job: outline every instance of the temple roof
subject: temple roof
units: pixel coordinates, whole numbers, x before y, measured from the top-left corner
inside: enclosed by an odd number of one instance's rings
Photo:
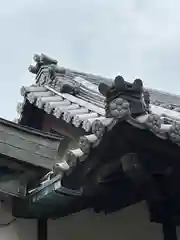
[[[99,140],[105,132],[112,128],[112,126],[117,119],[123,118],[124,112],[128,110],[124,104],[124,100],[120,101],[120,103],[115,103],[119,109],[117,116],[107,117],[105,113],[105,103],[106,97],[100,93],[98,86],[101,82],[112,88],[113,84],[113,80],[109,78],[105,78],[94,75],[71,70],[57,65],[57,61],[42,54],[40,55],[35,55],[34,58],[37,66],[30,66],[29,69],[32,73],[36,73],[36,82],[34,85],[21,88],[21,93],[23,97],[36,106],[49,114],[53,114],[56,118],[61,118],[67,122],[72,124],[76,127],[82,127],[87,133],[87,135],[81,138],[79,149],[70,151],[71,153],[82,157],[88,150],[84,148],[84,142],[88,143],[88,148],[99,144]],[[157,136],[158,138],[170,140],[176,144],[179,144],[179,129],[180,113],[177,111],[180,103],[180,97],[178,96],[162,92],[156,90],[148,89],[150,93],[150,113],[138,115],[137,117],[132,117],[131,114],[125,120],[132,125],[140,129],[147,129]],[[25,103],[20,103],[18,107],[19,114],[23,114],[23,107]]]
[[[179,147],[180,141],[180,115],[179,111],[180,101],[180,97],[150,89],[141,89],[141,80],[136,80],[132,83],[126,82],[119,76],[113,80],[64,68],[57,65],[57,61],[43,54],[34,56],[36,66],[30,66],[29,70],[36,75],[36,83],[30,86],[22,86],[21,93],[25,101],[18,105],[18,112],[23,116],[24,107],[27,101],[32,104],[59,119],[62,119],[68,123],[85,130],[86,134],[79,139],[79,146],[75,149],[69,149],[63,157],[54,166],[51,173],[58,176],[60,173],[60,178],[67,179],[70,187],[80,187],[85,180],[86,176],[101,162],[116,159],[121,155],[122,145],[129,152],[135,150],[142,152],[146,149],[146,153],[164,156],[173,159],[179,159],[180,155]],[[101,166],[105,175],[104,171],[110,173],[113,167],[107,164]],[[145,91],[150,92],[150,104],[146,103],[144,95]],[[51,194],[47,190],[46,194]]]
[[[76,71],[57,66],[57,61],[53,60],[42,54],[39,58],[49,59],[50,62],[46,61],[40,64],[37,60],[37,55],[33,58],[37,61],[36,66],[39,64],[39,70],[36,69],[36,84],[29,87],[21,87],[21,94],[27,98],[31,104],[35,104],[39,108],[44,109],[47,113],[51,113],[59,119],[63,114],[63,119],[68,122],[72,122],[75,126],[79,127],[83,123],[82,127],[86,130],[91,127],[86,127],[88,119],[96,119],[100,117],[103,121],[105,102],[104,104],[105,97],[99,92],[98,85],[103,82],[111,86],[113,83],[112,79]],[[171,119],[180,119],[180,114],[178,113],[180,104],[180,98],[179,96],[151,89],[146,89],[149,91],[151,98],[151,104],[152,112],[159,115],[162,115]],[[18,112],[22,111],[23,104],[18,104]],[[33,72],[33,65],[28,68]],[[68,112],[64,114],[63,110],[68,110]],[[78,91],[75,95],[73,91]],[[66,91],[65,94],[63,87]],[[90,110],[90,116],[88,115]],[[69,87],[69,89],[65,88]]]

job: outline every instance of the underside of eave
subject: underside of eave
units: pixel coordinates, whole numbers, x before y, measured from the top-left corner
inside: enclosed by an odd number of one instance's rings
[[[70,174],[62,176],[56,176],[59,182],[59,190],[54,190],[58,184],[55,183],[55,176],[51,180],[54,184],[52,188],[50,183],[37,189],[29,198],[24,207],[27,212],[25,217],[33,218],[36,217],[62,217],[71,213],[79,211],[85,208],[91,207],[98,211],[112,212],[117,211],[124,207],[135,203],[142,200],[147,200],[147,191],[139,191],[139,185],[134,184],[131,178],[127,174],[123,172],[120,159],[127,153],[134,153],[138,154],[140,160],[146,170],[146,178],[143,177],[144,173],[140,172],[141,184],[148,183],[149,185],[149,177],[153,174],[162,174],[167,167],[171,166],[174,172],[172,172],[174,178],[171,177],[169,184],[170,189],[166,190],[172,192],[172,196],[176,195],[179,191],[178,187],[176,187],[176,182],[180,180],[177,174],[180,170],[179,158],[180,156],[180,151],[178,146],[166,140],[157,138],[153,133],[134,127],[129,124],[124,122],[115,126],[112,131],[106,134],[103,139],[98,148],[94,149],[86,160],[74,169]],[[23,217],[23,211],[17,211],[14,207],[15,215]],[[50,206],[48,212],[43,210],[46,205]],[[103,200],[104,198],[108,199],[108,202]],[[61,191],[64,187],[66,191]],[[110,181],[111,178],[115,180]],[[77,202],[79,203],[77,208]]]
[[[157,137],[151,132],[144,129],[139,129],[125,122],[122,122],[115,126],[112,131],[105,133],[103,139],[96,148],[92,148],[86,160],[83,161],[79,166],[77,165],[70,175],[63,177],[63,183],[67,186],[75,189],[82,185],[85,182],[91,184],[92,178],[94,176],[94,180],[99,177],[103,179],[98,179],[96,183],[97,183],[107,177],[111,172],[115,171],[119,165],[119,170],[121,163],[120,159],[126,154],[131,153],[137,153],[145,164],[149,161],[146,158],[150,159],[150,165],[155,171],[157,166],[162,166],[162,170],[166,166],[170,165],[179,167],[180,149],[178,145],[172,143],[171,141],[162,139]],[[105,165],[107,169],[103,169]]]

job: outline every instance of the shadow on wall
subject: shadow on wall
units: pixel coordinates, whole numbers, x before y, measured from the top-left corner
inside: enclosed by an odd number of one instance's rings
[[[148,212],[144,203],[140,203],[133,206],[127,208],[118,212],[109,215],[99,214],[94,213],[92,210],[86,210],[79,213],[68,216],[58,220],[48,220],[48,239],[51,240],[78,240],[82,239],[91,240],[97,240],[101,239],[106,240],[112,239],[110,240],[130,240],[134,239],[145,240],[163,240],[161,225],[149,222],[148,216]],[[18,219],[8,226],[4,227],[0,226],[0,239],[5,240],[37,240],[37,220],[30,220]],[[4,224],[13,219],[10,213],[12,211],[7,207],[2,204],[0,210],[0,224]],[[180,233],[179,229],[178,232]]]
[[[161,225],[149,222],[148,212],[146,209],[145,203],[140,203],[129,207],[116,213],[108,215],[104,215],[103,213],[99,214],[94,213],[92,210],[86,210],[76,214],[57,220],[49,220],[48,239],[55,240],[60,240],[58,239],[67,240],[77,240],[81,239],[92,240],[90,239],[97,240],[101,239],[106,240],[112,239],[110,240],[130,240],[134,239],[145,240],[162,240],[163,238],[161,227]]]

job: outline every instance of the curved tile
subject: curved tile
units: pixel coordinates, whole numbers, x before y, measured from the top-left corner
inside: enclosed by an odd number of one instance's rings
[[[66,110],[68,111],[64,112],[63,119],[64,120],[68,123],[70,123],[72,121],[73,117],[77,116],[76,115],[89,113],[89,110],[85,108],[82,107],[78,109]]]
[[[21,95],[24,96],[28,93],[35,92],[45,92],[48,90],[44,87],[40,87],[36,85],[32,86],[22,86],[20,90]]]
[[[98,114],[103,115],[105,114],[105,110],[90,103],[76,97],[67,93],[60,93],[53,89],[48,86],[45,87],[50,91],[51,91],[60,96],[61,96],[66,99],[74,103],[79,104],[79,105],[88,109],[91,111],[97,112]]]
[[[64,113],[65,112],[68,110],[71,110],[80,109],[80,106],[76,104],[71,104],[67,106],[56,106],[54,109],[53,114],[56,118],[60,118]]]
[[[28,93],[26,98],[27,98],[28,101],[32,104],[36,101],[38,97],[45,97],[52,96],[55,94],[50,91],[45,91],[43,92],[32,92]]]
[[[57,107],[61,108],[62,107],[67,107],[71,105],[71,102],[67,100],[62,99],[61,101],[57,102],[47,102],[44,106],[45,113],[46,112],[49,114],[53,112],[53,110]]]
[[[91,113],[79,114],[75,116],[74,117],[72,123],[75,127],[80,127],[80,126],[85,120],[93,118],[98,117],[98,114],[93,112],[92,112]]]
[[[36,104],[37,107],[41,109],[41,107],[42,109],[44,105],[49,102],[59,102],[63,100],[63,98],[59,96],[55,95],[57,96],[49,96],[41,97],[37,97]]]

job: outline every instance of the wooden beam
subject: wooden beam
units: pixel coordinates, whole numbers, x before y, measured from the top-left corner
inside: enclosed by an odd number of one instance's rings
[[[48,226],[48,222],[47,219],[38,219],[37,223],[38,233],[37,240],[47,240],[48,236],[47,231]]]
[[[164,240],[178,240],[176,230],[176,226],[170,223],[163,223],[163,230]]]
[[[14,158],[19,162],[32,164],[33,165],[42,167],[48,169],[52,169],[58,155],[58,151],[60,143],[62,138],[56,135],[46,133],[29,128],[24,127],[11,122],[7,121],[3,119],[0,119],[0,154],[8,157],[9,158]]]

